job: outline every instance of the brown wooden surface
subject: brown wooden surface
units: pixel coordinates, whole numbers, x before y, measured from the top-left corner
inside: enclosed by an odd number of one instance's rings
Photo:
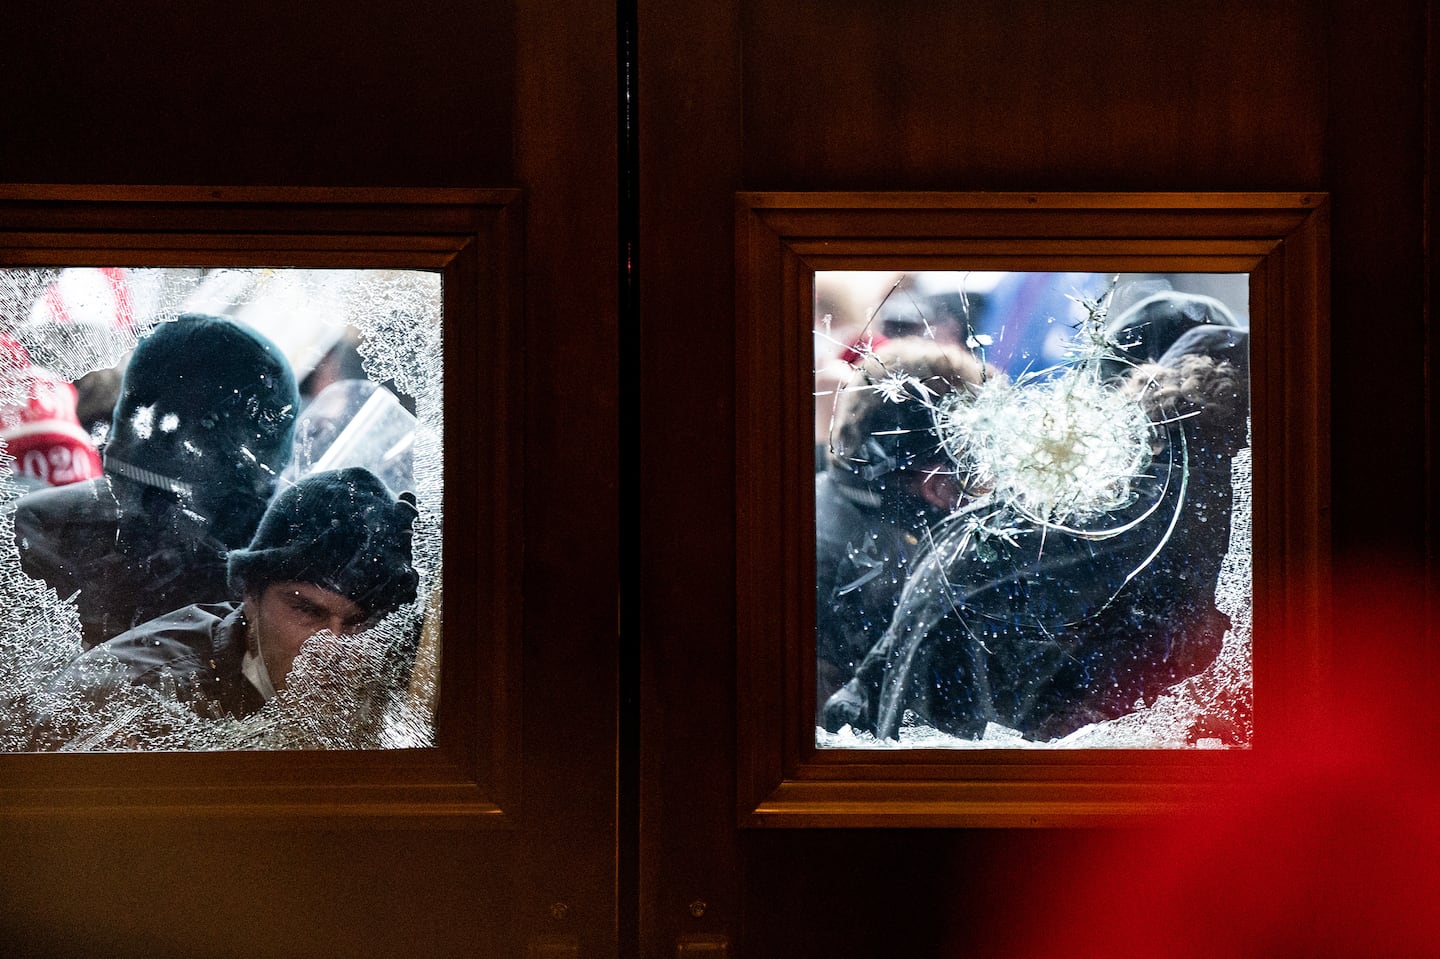
[[[619,415],[617,281],[617,122],[614,11],[603,3],[522,1],[516,4],[514,148],[517,184],[526,190],[525,327],[521,345],[527,388],[520,398],[525,437],[526,497],[523,595],[525,608],[523,826],[513,924],[528,936],[547,933],[576,938],[583,957],[614,955],[619,914],[615,865],[617,828],[616,794],[618,457],[615,440]],[[491,355],[485,365],[511,363],[512,355]],[[488,866],[482,857],[475,866],[482,875]]]
[[[1423,3],[1407,0],[1369,8],[1357,1],[1249,4],[1223,0],[1161,6],[1132,1],[944,4],[749,0],[737,11],[641,3],[642,250],[648,395],[664,398],[646,405],[646,542],[662,540],[645,561],[649,707],[646,734],[650,826],[643,841],[647,956],[664,956],[675,936],[702,924],[733,936],[743,956],[1004,955],[1048,906],[1026,895],[1110,836],[1130,842],[1135,830],[1079,834],[1063,830],[740,830],[717,799],[755,762],[752,753],[725,754],[733,730],[758,704],[728,701],[720,690],[737,642],[736,581],[713,561],[730,543],[728,505],[735,471],[724,393],[736,307],[731,281],[708,259],[677,278],[667,268],[680,250],[719,251],[736,243],[715,207],[725,191],[1331,191],[1331,251],[1333,347],[1320,341],[1281,362],[1295,375],[1319,357],[1336,356],[1335,371],[1295,429],[1329,441],[1336,562],[1348,571],[1361,556],[1410,566],[1424,557],[1422,264]],[[683,890],[718,887],[711,910],[697,923],[677,906]],[[707,389],[677,392],[698,356],[704,357]],[[1296,500],[1322,508],[1327,492],[1315,485]],[[1377,481],[1374,455],[1403,460]],[[747,482],[742,469],[734,508],[745,510]],[[1402,520],[1379,521],[1376,495]],[[742,397],[756,371],[736,370]],[[1269,612],[1315,619],[1314,608]],[[783,665],[775,654],[746,670]],[[675,462],[685,463],[685,483],[676,487]],[[741,240],[739,268],[752,268]],[[1272,706],[1257,692],[1257,716]]]
[[[170,817],[160,808],[135,817],[12,816],[0,835],[0,954],[19,957],[520,956],[533,938],[548,935],[576,940],[586,956],[614,954],[616,917],[614,869],[615,395],[615,124],[613,10],[572,2],[306,3],[176,8],[146,0],[123,8],[86,1],[14,11],[0,41],[0,183],[99,184],[227,184],[222,198],[252,197],[250,186],[284,188],[292,199],[312,199],[303,188],[351,187],[381,202],[403,201],[414,187],[462,192],[492,187],[523,189],[523,290],[507,291],[526,311],[513,342],[485,329],[469,331],[472,375],[509,379],[511,408],[525,429],[523,502],[535,505],[501,556],[526,629],[507,696],[520,711],[477,734],[524,745],[503,758],[516,783],[507,801],[522,812],[501,829],[459,828],[400,815],[357,828],[343,807],[263,818],[241,809]],[[471,493],[477,510],[493,509],[480,407],[446,410],[460,444],[448,482]],[[330,776],[299,756],[286,770],[301,795]],[[147,788],[145,770],[123,763],[114,800]],[[390,767],[401,787],[422,799],[427,779],[402,763]],[[491,551],[472,528],[447,527],[449,541]]]
[[[679,937],[724,936],[740,957],[998,955],[1055,900],[1033,901],[1039,880],[1134,830],[738,830],[736,821],[734,538],[734,194],[740,190],[1329,191],[1332,206],[1333,377],[1329,420],[1336,562],[1419,564],[1430,549],[1426,299],[1435,249],[1426,254],[1427,72],[1428,5],[1420,0],[1246,0],[931,3],[918,0],[641,2],[639,10],[643,405],[619,404],[615,368],[615,9],[576,0],[220,6],[78,2],[13,10],[0,43],[0,182],[517,187],[526,190],[524,385],[517,395],[526,427],[523,690],[523,821],[512,832],[349,831],[318,823],[172,825],[19,822],[0,836],[0,927],[7,952],[25,956],[520,956],[531,941],[575,942],[585,955],[614,955],[615,901],[615,656],[616,422],[637,417],[643,440],[641,523],[644,657],[641,914],[645,957],[674,956]]]

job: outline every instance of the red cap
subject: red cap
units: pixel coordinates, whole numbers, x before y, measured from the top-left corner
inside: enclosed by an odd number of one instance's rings
[[[74,386],[47,370],[32,365],[24,345],[0,332],[0,435],[16,462],[16,472],[52,485],[62,485],[98,477],[102,471],[100,458],[89,436],[80,426],[76,413],[77,394]]]

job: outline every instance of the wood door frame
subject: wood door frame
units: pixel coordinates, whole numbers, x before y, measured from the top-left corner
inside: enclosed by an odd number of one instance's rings
[[[1328,570],[1328,276],[1328,198],[1323,194],[744,193],[737,197],[737,586],[739,735],[738,814],[741,826],[1095,826],[1200,808],[1243,786],[1246,774],[1280,744],[1263,739],[1251,750],[817,750],[814,737],[814,504],[809,336],[814,274],[819,269],[908,269],[1077,270],[1113,272],[1245,272],[1251,277],[1254,480],[1254,669],[1264,695],[1259,721],[1298,707],[1318,685]]]
[[[518,552],[522,536],[520,432],[510,394],[523,372],[517,358],[485,365],[486,355],[511,355],[521,303],[519,190],[7,185],[0,187],[0,262],[7,266],[235,266],[428,269],[444,276],[445,404],[453,409],[445,425],[445,472],[466,481],[445,484],[444,573],[453,587],[442,595],[445,641],[434,748],[404,750],[0,755],[0,817],[65,818],[235,819],[279,823],[308,818],[342,823],[391,822],[508,825],[518,812],[520,769],[520,601]]]

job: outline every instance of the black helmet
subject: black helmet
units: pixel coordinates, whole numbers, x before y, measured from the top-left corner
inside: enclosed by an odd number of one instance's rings
[[[223,317],[184,313],[172,322],[161,322],[139,342],[125,370],[104,451],[106,473],[177,494],[187,506],[210,518],[238,508],[258,516],[290,458],[299,398],[293,371],[278,347],[252,329]]]

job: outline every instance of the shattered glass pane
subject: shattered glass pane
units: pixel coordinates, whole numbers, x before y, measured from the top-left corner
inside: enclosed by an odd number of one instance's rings
[[[815,350],[817,745],[835,748],[1245,748],[1252,736],[1248,275],[1240,274],[1120,274],[931,271],[914,273],[826,272],[816,273]]]
[[[433,745],[439,671],[443,468],[442,285],[439,273],[403,270],[0,268],[0,591],[0,751],[315,749],[409,748]]]

